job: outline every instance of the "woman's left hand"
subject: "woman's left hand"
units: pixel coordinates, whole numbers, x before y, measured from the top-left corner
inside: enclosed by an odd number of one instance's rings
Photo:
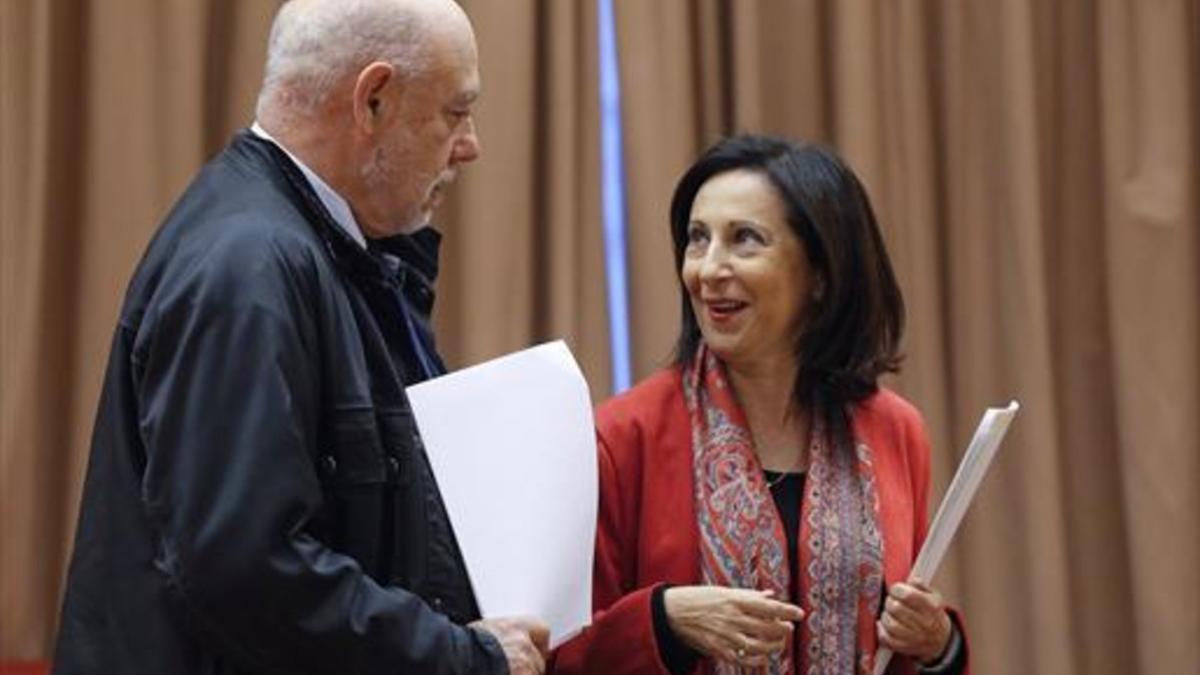
[[[923,664],[931,664],[943,653],[952,635],[952,625],[940,594],[920,581],[914,580],[908,583],[897,583],[890,588],[882,616],[876,624],[880,642],[897,653],[913,657]]]

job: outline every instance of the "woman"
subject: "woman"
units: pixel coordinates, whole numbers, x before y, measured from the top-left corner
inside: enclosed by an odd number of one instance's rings
[[[554,670],[565,673],[870,673],[876,646],[887,645],[898,653],[889,672],[966,672],[966,648],[959,625],[935,591],[918,582],[904,583],[925,535],[930,453],[919,412],[876,382],[880,374],[898,369],[904,307],[874,215],[860,182],[831,150],[760,136],[742,136],[719,141],[686,172],[675,190],[670,217],[684,314],[675,364],[604,405],[597,412],[601,494],[594,581],[595,623],[554,655]]]

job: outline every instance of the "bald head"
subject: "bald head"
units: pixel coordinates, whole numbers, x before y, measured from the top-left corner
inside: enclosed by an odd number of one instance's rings
[[[379,61],[392,64],[401,78],[418,77],[430,66],[430,41],[448,33],[471,35],[469,21],[453,0],[289,0],[280,9],[271,28],[264,78],[258,101],[257,115],[261,118],[272,112],[289,116],[311,113],[320,107],[334,90],[368,63]]]
[[[481,90],[475,40],[469,20],[453,0],[291,0],[282,7],[272,27],[265,78],[257,109],[258,122],[270,135],[347,201],[359,227],[369,237],[388,236],[425,226],[459,168],[481,154],[471,109]]]

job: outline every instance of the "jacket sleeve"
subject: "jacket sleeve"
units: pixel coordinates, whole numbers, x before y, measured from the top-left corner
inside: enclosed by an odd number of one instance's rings
[[[503,673],[508,670],[498,644],[490,635],[454,624],[404,589],[380,586],[356,562],[308,534],[307,525],[322,505],[322,490],[314,466],[320,410],[318,336],[312,316],[317,281],[277,242],[242,241],[215,248],[161,292],[136,339],[133,362],[139,431],[146,450],[141,499],[158,548],[153,564],[161,576],[174,612],[202,646],[255,673]]]
[[[654,586],[633,589],[636,564],[636,512],[641,502],[636,492],[641,481],[631,476],[622,476],[608,442],[598,433],[599,506],[593,580],[593,623],[575,638],[561,646],[552,657],[549,671],[562,675],[670,675],[659,654],[654,630],[651,603]]]

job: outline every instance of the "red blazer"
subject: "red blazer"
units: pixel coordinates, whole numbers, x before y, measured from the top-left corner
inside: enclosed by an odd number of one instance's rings
[[[601,405],[596,412],[599,459],[599,509],[593,585],[594,624],[554,653],[553,673],[609,675],[669,674],[659,657],[653,627],[650,601],[653,588],[660,584],[690,585],[700,583],[699,537],[694,506],[691,430],[678,368],[658,372],[629,391]],[[882,388],[855,408],[852,422],[855,436],[872,448],[881,507],[880,518],[884,541],[884,576],[888,585],[905,579],[925,537],[930,473],[930,447],[918,410],[894,393]],[[888,673],[913,672],[907,659],[896,657]]]

